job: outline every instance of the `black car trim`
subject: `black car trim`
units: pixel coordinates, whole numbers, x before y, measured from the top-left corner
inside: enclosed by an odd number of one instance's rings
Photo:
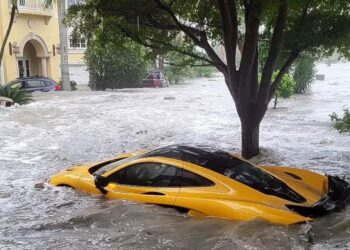
[[[345,206],[350,204],[350,184],[343,180],[338,177],[332,176],[328,176],[328,188],[329,186],[328,192],[324,197],[312,206],[308,207],[296,205],[286,205],[287,208],[303,216],[313,218],[320,217],[333,212],[338,211],[344,208]]]
[[[285,171],[284,173],[294,178],[294,179],[301,180],[303,179],[299,176],[293,173],[292,173]]]
[[[95,165],[89,168],[88,172],[91,174],[93,174],[99,169],[104,166],[108,165],[108,164],[116,162],[120,160],[122,160],[128,157],[123,157],[125,158],[122,158],[110,160],[105,161],[101,163]]]

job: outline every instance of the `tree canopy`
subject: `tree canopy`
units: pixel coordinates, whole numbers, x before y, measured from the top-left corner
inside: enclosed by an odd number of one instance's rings
[[[90,73],[91,82],[90,80],[89,86],[94,90],[104,90],[107,88],[114,89],[118,88],[135,87],[139,84],[146,71],[149,62],[146,58],[144,50],[140,45],[133,43],[114,43],[113,40],[107,39],[99,40],[101,39],[96,39],[90,43],[85,55],[85,59]]]
[[[235,103],[242,125],[242,155],[247,158],[253,156],[259,152],[259,131],[260,123],[266,113],[268,105],[281,81],[283,76],[289,69],[293,63],[304,51],[318,57],[331,54],[335,51],[346,57],[350,57],[350,3],[346,0],[217,0],[113,0],[109,1],[97,0],[86,0],[85,4],[71,8],[67,17],[67,23],[76,28],[77,33],[83,34],[89,39],[94,39],[94,30],[104,28],[105,35],[117,39],[128,38],[159,53],[174,52],[194,58],[217,68],[224,75],[226,84]],[[221,44],[225,47],[226,57],[222,58],[216,53],[215,46]],[[241,61],[236,60],[237,46],[241,49]],[[272,75],[276,70],[278,75],[273,80]],[[263,48],[267,53],[259,53]]]

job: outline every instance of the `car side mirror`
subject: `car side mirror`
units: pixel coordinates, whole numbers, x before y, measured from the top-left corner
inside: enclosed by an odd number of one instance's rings
[[[94,178],[94,180],[96,188],[100,190],[103,194],[107,194],[107,190],[106,190],[103,188],[107,186],[109,182],[107,178],[103,176],[99,175],[95,175]]]

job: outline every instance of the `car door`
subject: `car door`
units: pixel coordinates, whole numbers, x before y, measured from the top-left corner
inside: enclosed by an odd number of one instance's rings
[[[178,196],[174,205],[177,207],[181,207],[189,209],[189,214],[200,217],[208,215],[214,215],[221,206],[217,202],[222,198],[223,200],[227,199],[224,192],[228,190],[223,189],[221,185],[216,183],[208,178],[203,176],[188,169],[182,169],[181,175],[177,176],[176,182],[180,187],[180,191]]]
[[[154,77],[152,73],[148,73],[148,74],[145,79],[142,80],[142,83],[143,87],[153,87],[154,79]]]
[[[32,79],[34,80],[27,80],[26,89],[31,92],[37,91],[41,91],[43,89],[44,85],[42,81],[37,79]]]
[[[45,88],[44,87],[45,91],[49,92],[47,91],[51,91],[55,90],[55,84],[53,82],[45,80],[43,80],[43,81]]]
[[[173,185],[173,181],[178,172],[181,171],[181,166],[176,166],[158,162],[142,162],[127,166],[115,172],[109,176],[107,176],[109,183],[105,188],[107,192],[107,198],[111,198],[128,199],[148,203],[167,205],[171,206],[174,205],[175,201],[180,189],[178,185]]]

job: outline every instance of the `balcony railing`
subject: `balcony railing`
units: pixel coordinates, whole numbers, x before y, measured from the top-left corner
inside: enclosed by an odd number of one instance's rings
[[[21,12],[21,10],[27,11],[42,12],[51,12],[52,10],[52,8],[45,8],[45,0],[18,0],[18,7],[20,14]]]

